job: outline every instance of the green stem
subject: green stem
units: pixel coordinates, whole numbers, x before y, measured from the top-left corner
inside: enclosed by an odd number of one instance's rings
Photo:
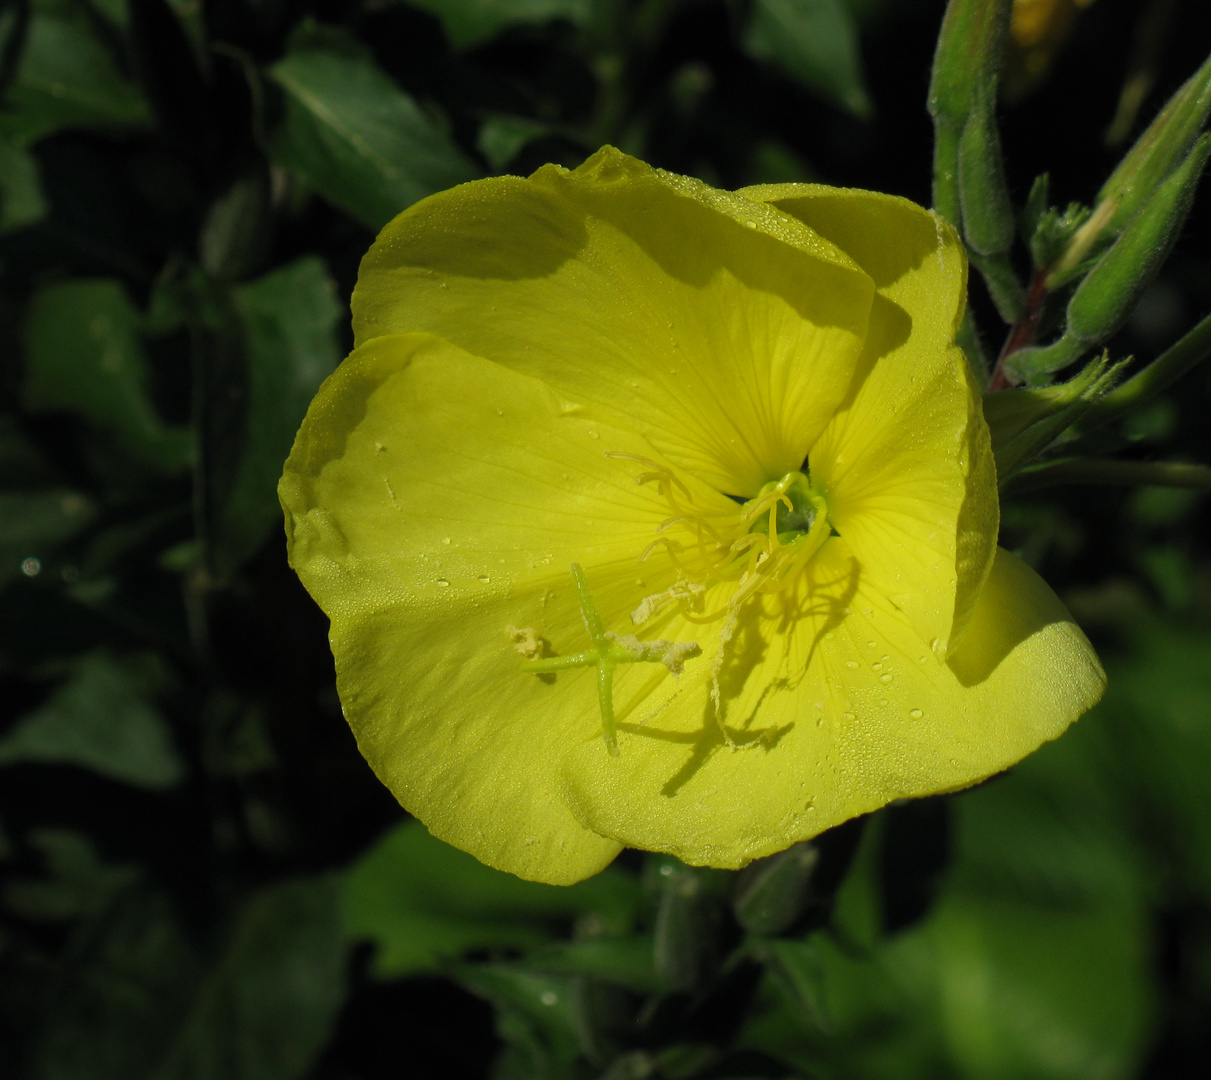
[[[1039,465],[1025,470],[1016,476],[1009,485],[1015,494],[1062,484],[1086,484],[1172,487],[1211,490],[1211,466],[1174,462],[1135,462],[1094,459],[1065,459]]]
[[[1130,379],[1098,401],[1081,420],[1077,430],[1083,433],[1104,425],[1132,412],[1157,396],[1187,372],[1211,355],[1211,315],[1207,315],[1176,343]]]

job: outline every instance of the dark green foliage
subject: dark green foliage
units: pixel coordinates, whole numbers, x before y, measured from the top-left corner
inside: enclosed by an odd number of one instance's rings
[[[1103,705],[1012,773],[970,792],[892,808],[732,874],[629,853],[592,881],[564,890],[509,878],[434,840],[406,820],[359,757],[340,715],[321,617],[286,567],[274,486],[299,421],[319,384],[350,346],[346,302],[374,230],[430,192],[495,172],[577,164],[606,140],[657,165],[725,186],[812,179],[930,199],[930,68],[944,3],[893,0],[7,0],[0,4],[0,1074],[29,1080],[1068,1080],[1201,1077],[1211,1048],[1211,563],[1207,512],[1197,490],[1037,494],[1003,504],[1004,541],[1044,571],[1098,641],[1112,687]],[[1088,367],[1090,388],[1007,396],[990,410],[1004,466],[1052,450],[1209,461],[1208,384],[1192,367],[1206,352],[1204,325],[1170,348],[1211,307],[1207,201],[1170,189],[1171,208],[1144,197],[1182,171],[1200,171],[1206,67],[1175,107],[1177,134],[1153,153],[1151,135],[1116,182],[1131,198],[1078,264],[1048,279],[1122,155],[1102,146],[1136,28],[1134,5],[1094,4],[1047,86],[1011,110],[995,98],[997,65],[970,52],[971,32],[952,37],[931,103],[939,124],[937,204],[964,229],[987,285],[973,287],[966,346],[1000,349],[997,309],[1016,319],[1014,347],[1064,341],[1066,312],[1080,352],[1094,339],[1111,359]],[[1211,16],[1196,3],[1156,63],[1152,116],[1204,61]],[[1114,384],[1123,356],[1160,357],[1168,379]],[[975,29],[991,40],[1004,32],[1002,6]]]

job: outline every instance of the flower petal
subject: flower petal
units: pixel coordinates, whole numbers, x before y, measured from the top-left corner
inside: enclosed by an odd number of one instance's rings
[[[865,333],[873,286],[851,260],[808,228],[770,207],[662,172],[606,147],[574,172],[548,165],[527,179],[504,177],[467,184],[423,200],[388,224],[363,262],[353,300],[355,340],[416,330],[435,333],[469,351],[542,379],[563,394],[594,409],[592,416],[637,430],[674,463],[728,494],[751,496],[767,481],[797,468],[848,389]]]
[[[905,200],[880,194],[807,185],[778,185],[745,190],[746,197],[768,200],[841,246],[873,277],[877,291],[867,341],[852,393],[809,454],[813,479],[826,491],[833,525],[848,541],[868,577],[902,608],[923,640],[942,655],[961,634],[993,560],[998,524],[996,479],[988,432],[969,367],[953,340],[965,298],[966,263],[959,238],[939,217]]]
[[[671,587],[677,575],[668,555],[657,550],[643,566],[635,562],[671,509],[652,485],[636,485],[637,464],[605,455],[612,450],[656,459],[658,452],[636,434],[593,422],[541,382],[469,354],[427,334],[377,338],[355,351],[323,385],[302,426],[279,489],[287,520],[292,566],[329,617],[341,699],[364,756],[401,803],[439,836],[499,868],[536,880],[566,884],[594,873],[613,858],[620,846],[587,830],[568,810],[558,790],[559,763],[568,745],[585,742],[606,757],[592,668],[542,678],[525,672],[508,634],[510,626],[534,629],[557,653],[572,654],[590,646],[567,568],[574,561],[585,564],[606,629],[627,633],[636,598]],[[702,507],[733,514],[735,504],[689,477],[678,477]],[[669,675],[658,665],[643,665],[658,680]]]
[[[682,676],[683,695],[643,726],[621,725],[633,735],[617,759],[605,760],[589,746],[573,747],[565,760],[565,795],[584,825],[629,846],[670,852],[690,863],[734,868],[899,798],[926,795],[968,786],[1009,766],[1061,732],[1100,697],[1105,679],[1092,648],[1045,582],[1011,554],[999,552],[961,643],[946,663],[925,648],[902,612],[865,579],[843,538],[833,538],[811,566],[812,587],[784,607],[782,596],[765,599],[763,614],[753,605],[733,637],[732,658],[722,671],[727,743],[710,715],[709,682],[701,668]]]

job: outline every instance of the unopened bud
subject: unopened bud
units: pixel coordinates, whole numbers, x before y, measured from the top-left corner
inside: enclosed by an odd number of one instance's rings
[[[1158,187],[1187,160],[1211,111],[1211,57],[1196,73],[1177,91],[1119,164],[1098,193],[1091,216],[1074,235],[1049,275],[1050,284],[1058,284],[1086,258],[1111,242],[1153,197]]]
[[[1122,324],[1146,286],[1151,282],[1170,249],[1187,217],[1199,179],[1211,149],[1211,135],[1204,135],[1195,143],[1184,161],[1166,179],[1131,220],[1118,238],[1078,286],[1068,305],[1066,334],[1089,346],[1105,340]]]

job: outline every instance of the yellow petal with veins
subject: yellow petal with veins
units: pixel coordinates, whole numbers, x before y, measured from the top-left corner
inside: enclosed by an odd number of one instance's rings
[[[964,626],[993,561],[999,519],[995,469],[988,430],[967,361],[953,342],[965,299],[966,264],[960,240],[944,220],[906,200],[880,194],[807,185],[775,185],[745,190],[748,196],[770,201],[842,247],[873,278],[877,291],[867,341],[852,389],[809,454],[811,476],[829,498],[831,523],[845,538],[870,579],[903,610],[921,638],[943,657]]]
[[[388,224],[363,262],[353,300],[355,336],[359,343],[384,333],[434,332],[467,350],[536,377],[619,426],[634,427],[673,462],[725,493],[751,497],[764,483],[798,467],[848,389],[865,333],[873,286],[849,258],[806,226],[768,206],[665,173],[607,147],[574,172],[548,165],[528,179],[505,177],[469,183],[422,201]]]

